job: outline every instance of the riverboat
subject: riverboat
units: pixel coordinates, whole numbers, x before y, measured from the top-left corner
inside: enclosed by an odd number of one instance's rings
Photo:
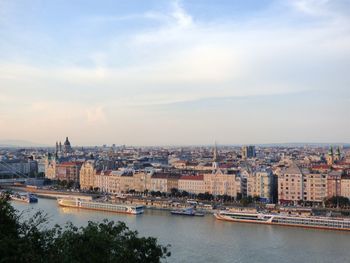
[[[120,204],[116,204],[107,202],[100,202],[94,201],[82,200],[78,198],[74,199],[62,198],[64,199],[58,199],[58,205],[64,207],[68,207],[85,209],[112,212],[129,214],[138,215],[136,214],[141,214],[145,211],[143,206],[136,206]]]
[[[252,213],[239,213],[231,212],[221,211],[213,215],[217,218],[215,219],[234,222],[252,223],[287,226],[300,227],[313,228],[335,230],[339,230],[350,231],[350,219],[342,218],[321,217],[313,216],[288,215],[276,214]]]
[[[38,198],[34,195],[29,193],[25,194],[17,193],[15,193],[10,195],[10,199],[16,201],[24,202],[29,203],[36,203],[38,202]]]
[[[190,208],[185,208],[187,209],[175,210],[171,211],[172,216],[173,215],[177,215],[192,216],[205,216],[203,215],[205,214],[201,213],[198,212],[194,210],[196,209]]]

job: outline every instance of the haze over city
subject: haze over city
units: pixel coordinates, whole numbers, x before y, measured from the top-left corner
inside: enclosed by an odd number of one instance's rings
[[[24,140],[52,146],[58,137],[70,136],[76,145],[119,144],[142,145],[211,144],[216,140],[221,144],[312,142],[350,142],[350,123],[347,115],[350,109],[350,18],[350,2],[318,0],[181,1],[33,1],[0,0],[0,138],[7,140]]]

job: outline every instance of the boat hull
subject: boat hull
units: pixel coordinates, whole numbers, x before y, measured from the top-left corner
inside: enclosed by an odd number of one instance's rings
[[[195,216],[195,214],[183,213],[181,212],[171,211],[171,214],[174,215],[189,216]]]

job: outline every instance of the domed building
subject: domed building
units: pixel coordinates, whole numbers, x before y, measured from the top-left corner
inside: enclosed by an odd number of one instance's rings
[[[69,140],[67,136],[63,146],[63,152],[66,156],[67,154],[72,152],[72,148]]]
[[[73,152],[73,150],[72,148],[69,140],[67,136],[66,139],[63,145],[62,146],[61,142],[56,142],[56,158],[63,157],[61,156],[66,156]]]

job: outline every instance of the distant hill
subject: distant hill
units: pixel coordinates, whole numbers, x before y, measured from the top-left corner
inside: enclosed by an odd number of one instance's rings
[[[44,147],[48,145],[45,145],[33,142],[22,140],[0,140],[0,147]]]

